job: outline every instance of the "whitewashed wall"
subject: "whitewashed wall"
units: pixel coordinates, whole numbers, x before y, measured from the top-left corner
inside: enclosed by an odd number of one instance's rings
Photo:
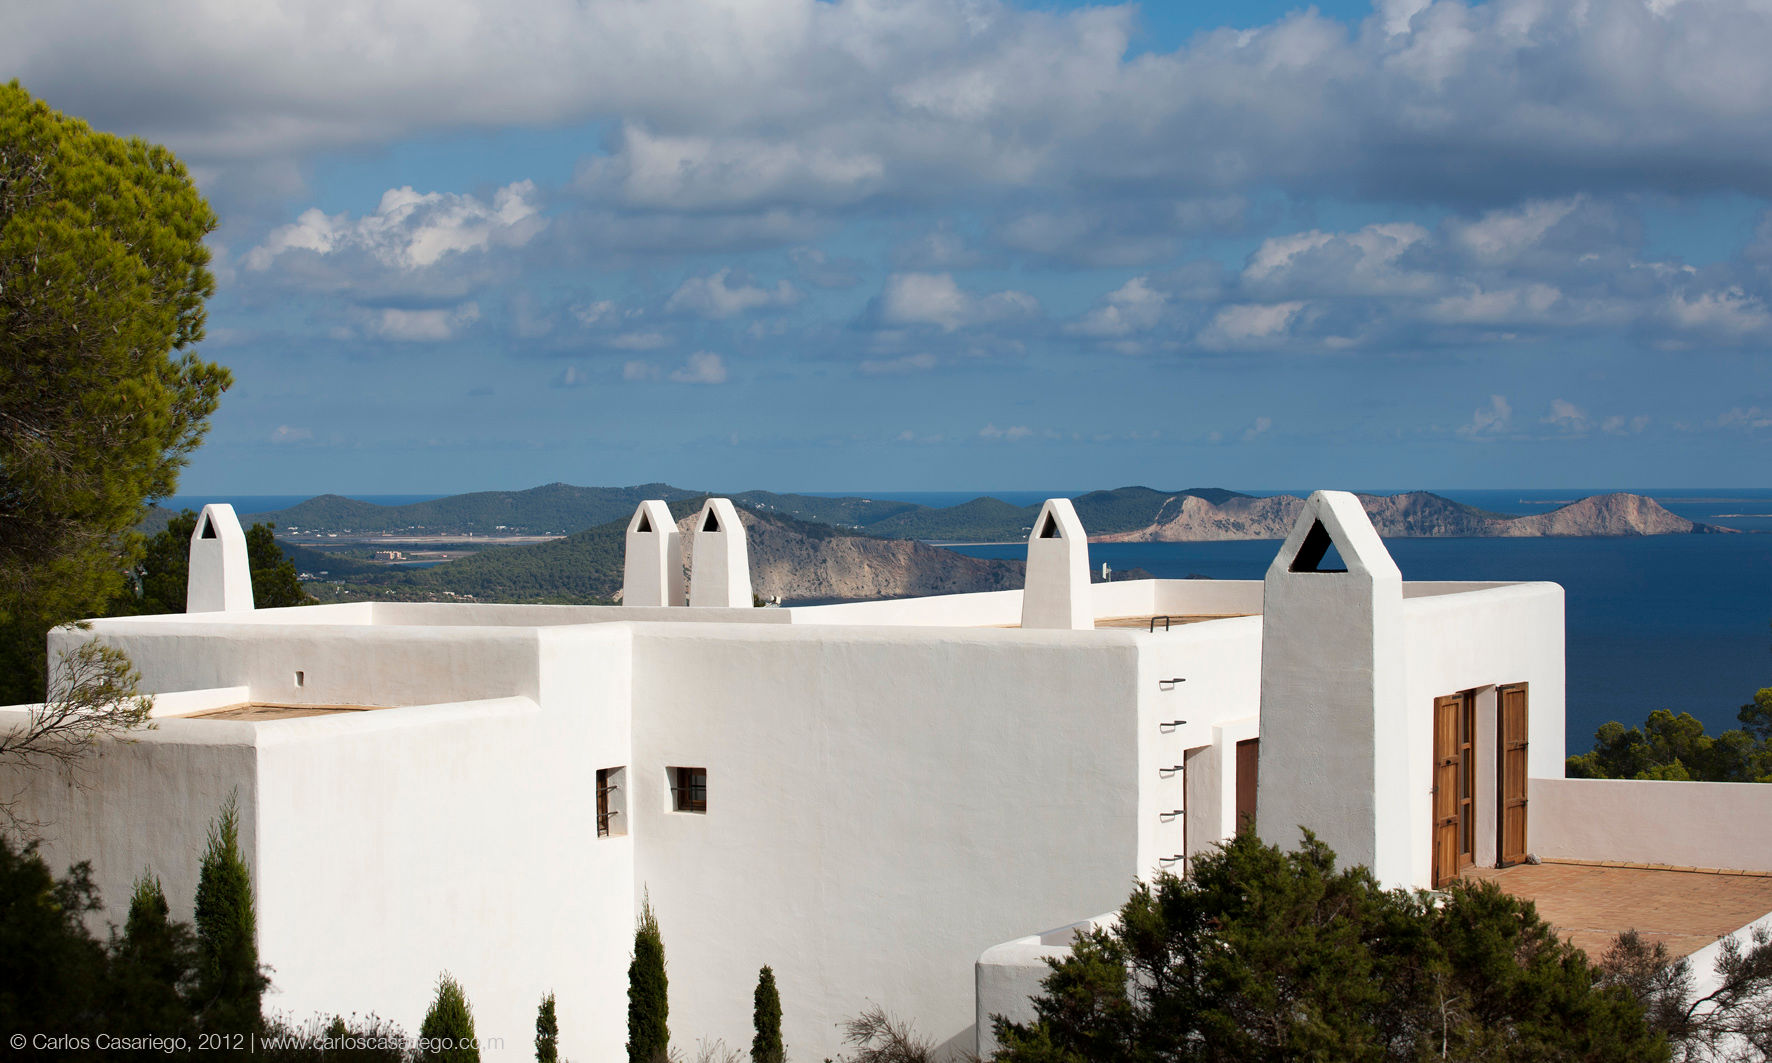
[[[1543,859],[1605,860],[1696,867],[1772,871],[1772,834],[1762,826],[1772,821],[1772,787],[1767,784],[1569,779],[1550,777],[1529,779],[1531,849]]]
[[[974,1019],[972,965],[983,949],[1017,933],[1119,905],[1139,873],[1136,639],[1125,632],[912,631],[885,629],[657,625],[635,631],[634,740],[636,872],[659,914],[671,970],[673,1035],[686,1047],[699,1037],[741,1044],[749,1037],[752,989],[760,965],[773,966],[783,998],[785,1036],[793,1058],[819,1060],[841,1049],[835,1023],[877,1002],[945,1045],[971,1050]],[[707,814],[670,813],[666,766],[707,768]]]

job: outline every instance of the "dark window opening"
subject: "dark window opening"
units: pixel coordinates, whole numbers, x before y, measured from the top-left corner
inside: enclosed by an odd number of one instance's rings
[[[200,538],[205,539],[214,539],[218,537],[212,522],[209,518],[204,517],[200,534]]]
[[[649,514],[642,512],[640,518],[639,523],[636,530],[643,533],[648,532],[652,532],[653,528],[650,521]]]
[[[703,531],[714,532],[719,532],[721,529],[715,510],[709,509],[706,513],[702,528]]]
[[[1062,538],[1057,522],[1051,513],[1044,516],[1039,535],[1040,538]]]
[[[1314,522],[1289,567],[1290,572],[1334,573],[1348,571],[1330,535],[1319,520]]]
[[[674,811],[682,812],[705,813],[707,809],[706,791],[707,773],[706,768],[692,767],[670,767]]]
[[[623,768],[617,767],[596,770],[597,832],[598,837],[622,836],[626,834],[624,813],[625,809],[625,797],[622,786]]]

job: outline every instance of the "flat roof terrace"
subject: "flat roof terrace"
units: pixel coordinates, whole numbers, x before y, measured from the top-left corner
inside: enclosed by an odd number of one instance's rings
[[[380,710],[387,706],[305,705],[258,703],[243,703],[216,709],[188,714],[182,717],[186,719],[228,720],[259,722]]]
[[[1473,867],[1463,872],[1466,879],[1493,881],[1508,894],[1534,903],[1539,913],[1558,933],[1597,962],[1618,934],[1633,928],[1648,942],[1662,941],[1674,956],[1690,955],[1772,911],[1772,873],[1637,865],[1545,861],[1538,865],[1516,865],[1502,869]]]

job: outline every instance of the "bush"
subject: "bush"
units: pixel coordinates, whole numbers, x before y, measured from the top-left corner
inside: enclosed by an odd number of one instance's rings
[[[1134,1059],[1201,1061],[1310,1058],[1401,1062],[1426,1058],[1533,1060],[1666,1060],[1667,1041],[1646,1024],[1642,1005],[1621,987],[1609,985],[1580,951],[1559,940],[1529,904],[1503,894],[1491,883],[1455,883],[1438,906],[1426,894],[1382,889],[1364,867],[1336,869],[1332,852],[1307,832],[1299,850],[1285,854],[1246,832],[1197,863],[1188,881],[1165,875],[1137,889],[1122,909],[1117,926],[1080,935],[1071,955],[1056,963],[1034,1003],[1037,1019],[1026,1026],[995,1020],[1001,1059],[1020,1063]]]

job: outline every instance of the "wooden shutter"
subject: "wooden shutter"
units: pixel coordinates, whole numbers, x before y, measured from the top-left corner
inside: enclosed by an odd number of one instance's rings
[[[1258,787],[1259,739],[1240,740],[1236,745],[1236,822],[1238,831],[1255,830]]]
[[[1461,694],[1436,698],[1434,708],[1434,759],[1432,801],[1433,817],[1432,852],[1432,883],[1437,890],[1457,875],[1460,838],[1459,796],[1460,734],[1465,699]]]
[[[1504,866],[1522,861],[1527,854],[1528,693],[1526,684],[1499,687],[1498,765],[1499,801],[1499,863]]]

